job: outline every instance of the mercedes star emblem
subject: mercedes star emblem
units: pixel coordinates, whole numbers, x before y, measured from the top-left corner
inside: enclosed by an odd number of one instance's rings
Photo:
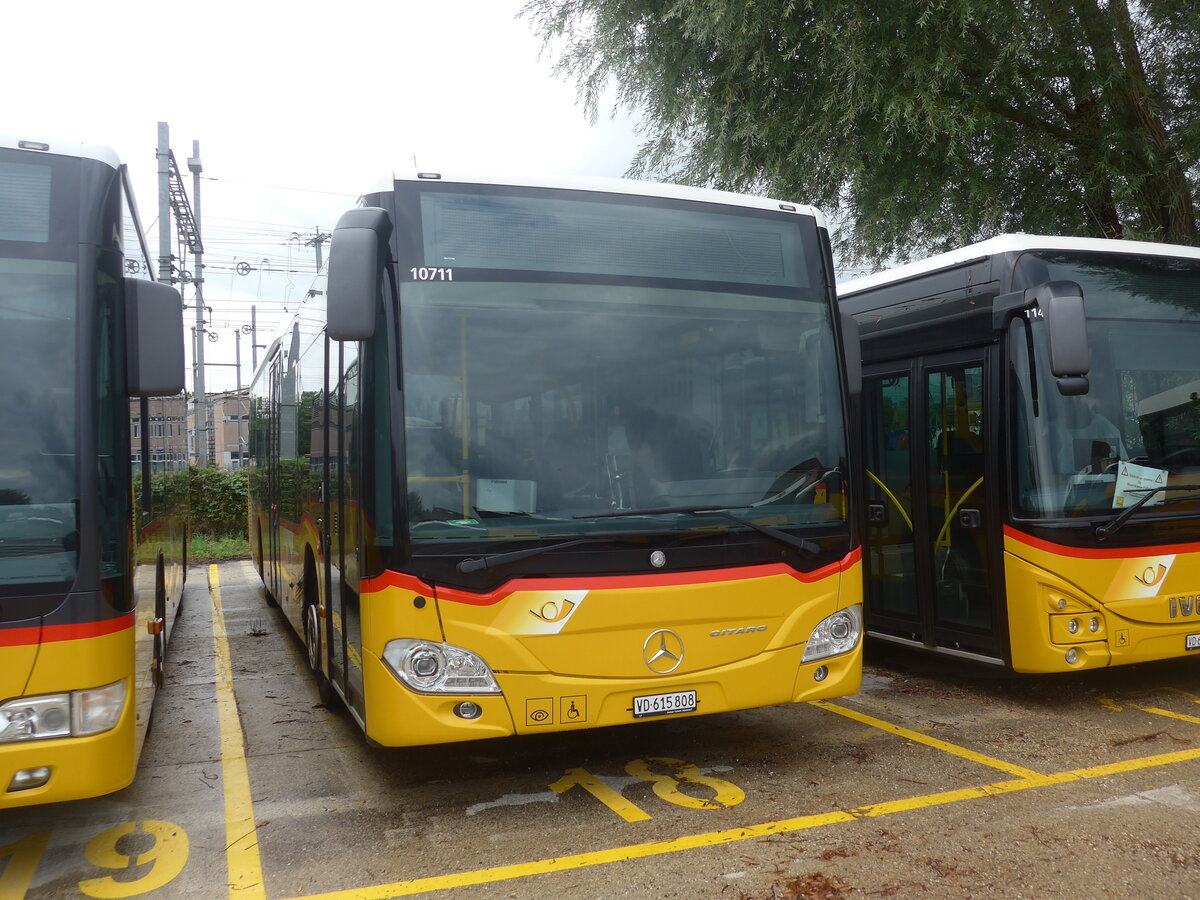
[[[644,661],[649,669],[658,674],[667,674],[672,672],[680,666],[684,653],[684,647],[681,638],[673,631],[666,629],[661,629],[652,633],[647,639],[644,645],[643,656]]]

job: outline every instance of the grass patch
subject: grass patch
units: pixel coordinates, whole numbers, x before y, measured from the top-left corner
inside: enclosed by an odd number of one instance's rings
[[[189,562],[220,561],[248,558],[250,554],[248,539],[243,535],[225,535],[217,536],[201,534],[196,534],[191,537],[188,553]]]

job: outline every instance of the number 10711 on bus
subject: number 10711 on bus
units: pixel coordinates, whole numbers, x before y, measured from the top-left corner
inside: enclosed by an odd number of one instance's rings
[[[410,267],[409,272],[411,277],[417,281],[453,281],[453,268],[447,267]]]

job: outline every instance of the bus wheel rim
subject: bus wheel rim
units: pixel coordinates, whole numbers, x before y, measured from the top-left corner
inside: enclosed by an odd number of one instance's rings
[[[307,650],[309,663],[312,669],[319,670],[320,664],[319,621],[316,604],[308,606],[307,616],[308,646]]]

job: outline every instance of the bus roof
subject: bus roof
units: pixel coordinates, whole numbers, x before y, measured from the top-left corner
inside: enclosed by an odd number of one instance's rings
[[[839,298],[844,299],[858,293],[892,283],[921,276],[995,255],[1035,251],[1057,251],[1098,252],[1179,257],[1200,259],[1200,248],[1178,245],[1138,241],[1020,234],[1007,234],[918,261],[847,281],[838,285]]]
[[[5,132],[0,132],[0,149],[26,150],[33,152],[42,152],[71,157],[93,159],[116,169],[120,166],[120,160],[113,149],[105,145],[84,142],[47,135]]]
[[[665,183],[639,181],[631,179],[572,176],[547,176],[543,177],[456,175],[433,172],[394,172],[390,178],[379,179],[365,194],[391,192],[396,181],[421,181],[574,190],[656,197],[711,203],[721,203],[738,207],[790,212],[815,218],[819,227],[826,227],[823,214],[814,207],[804,204],[730,192]]]

